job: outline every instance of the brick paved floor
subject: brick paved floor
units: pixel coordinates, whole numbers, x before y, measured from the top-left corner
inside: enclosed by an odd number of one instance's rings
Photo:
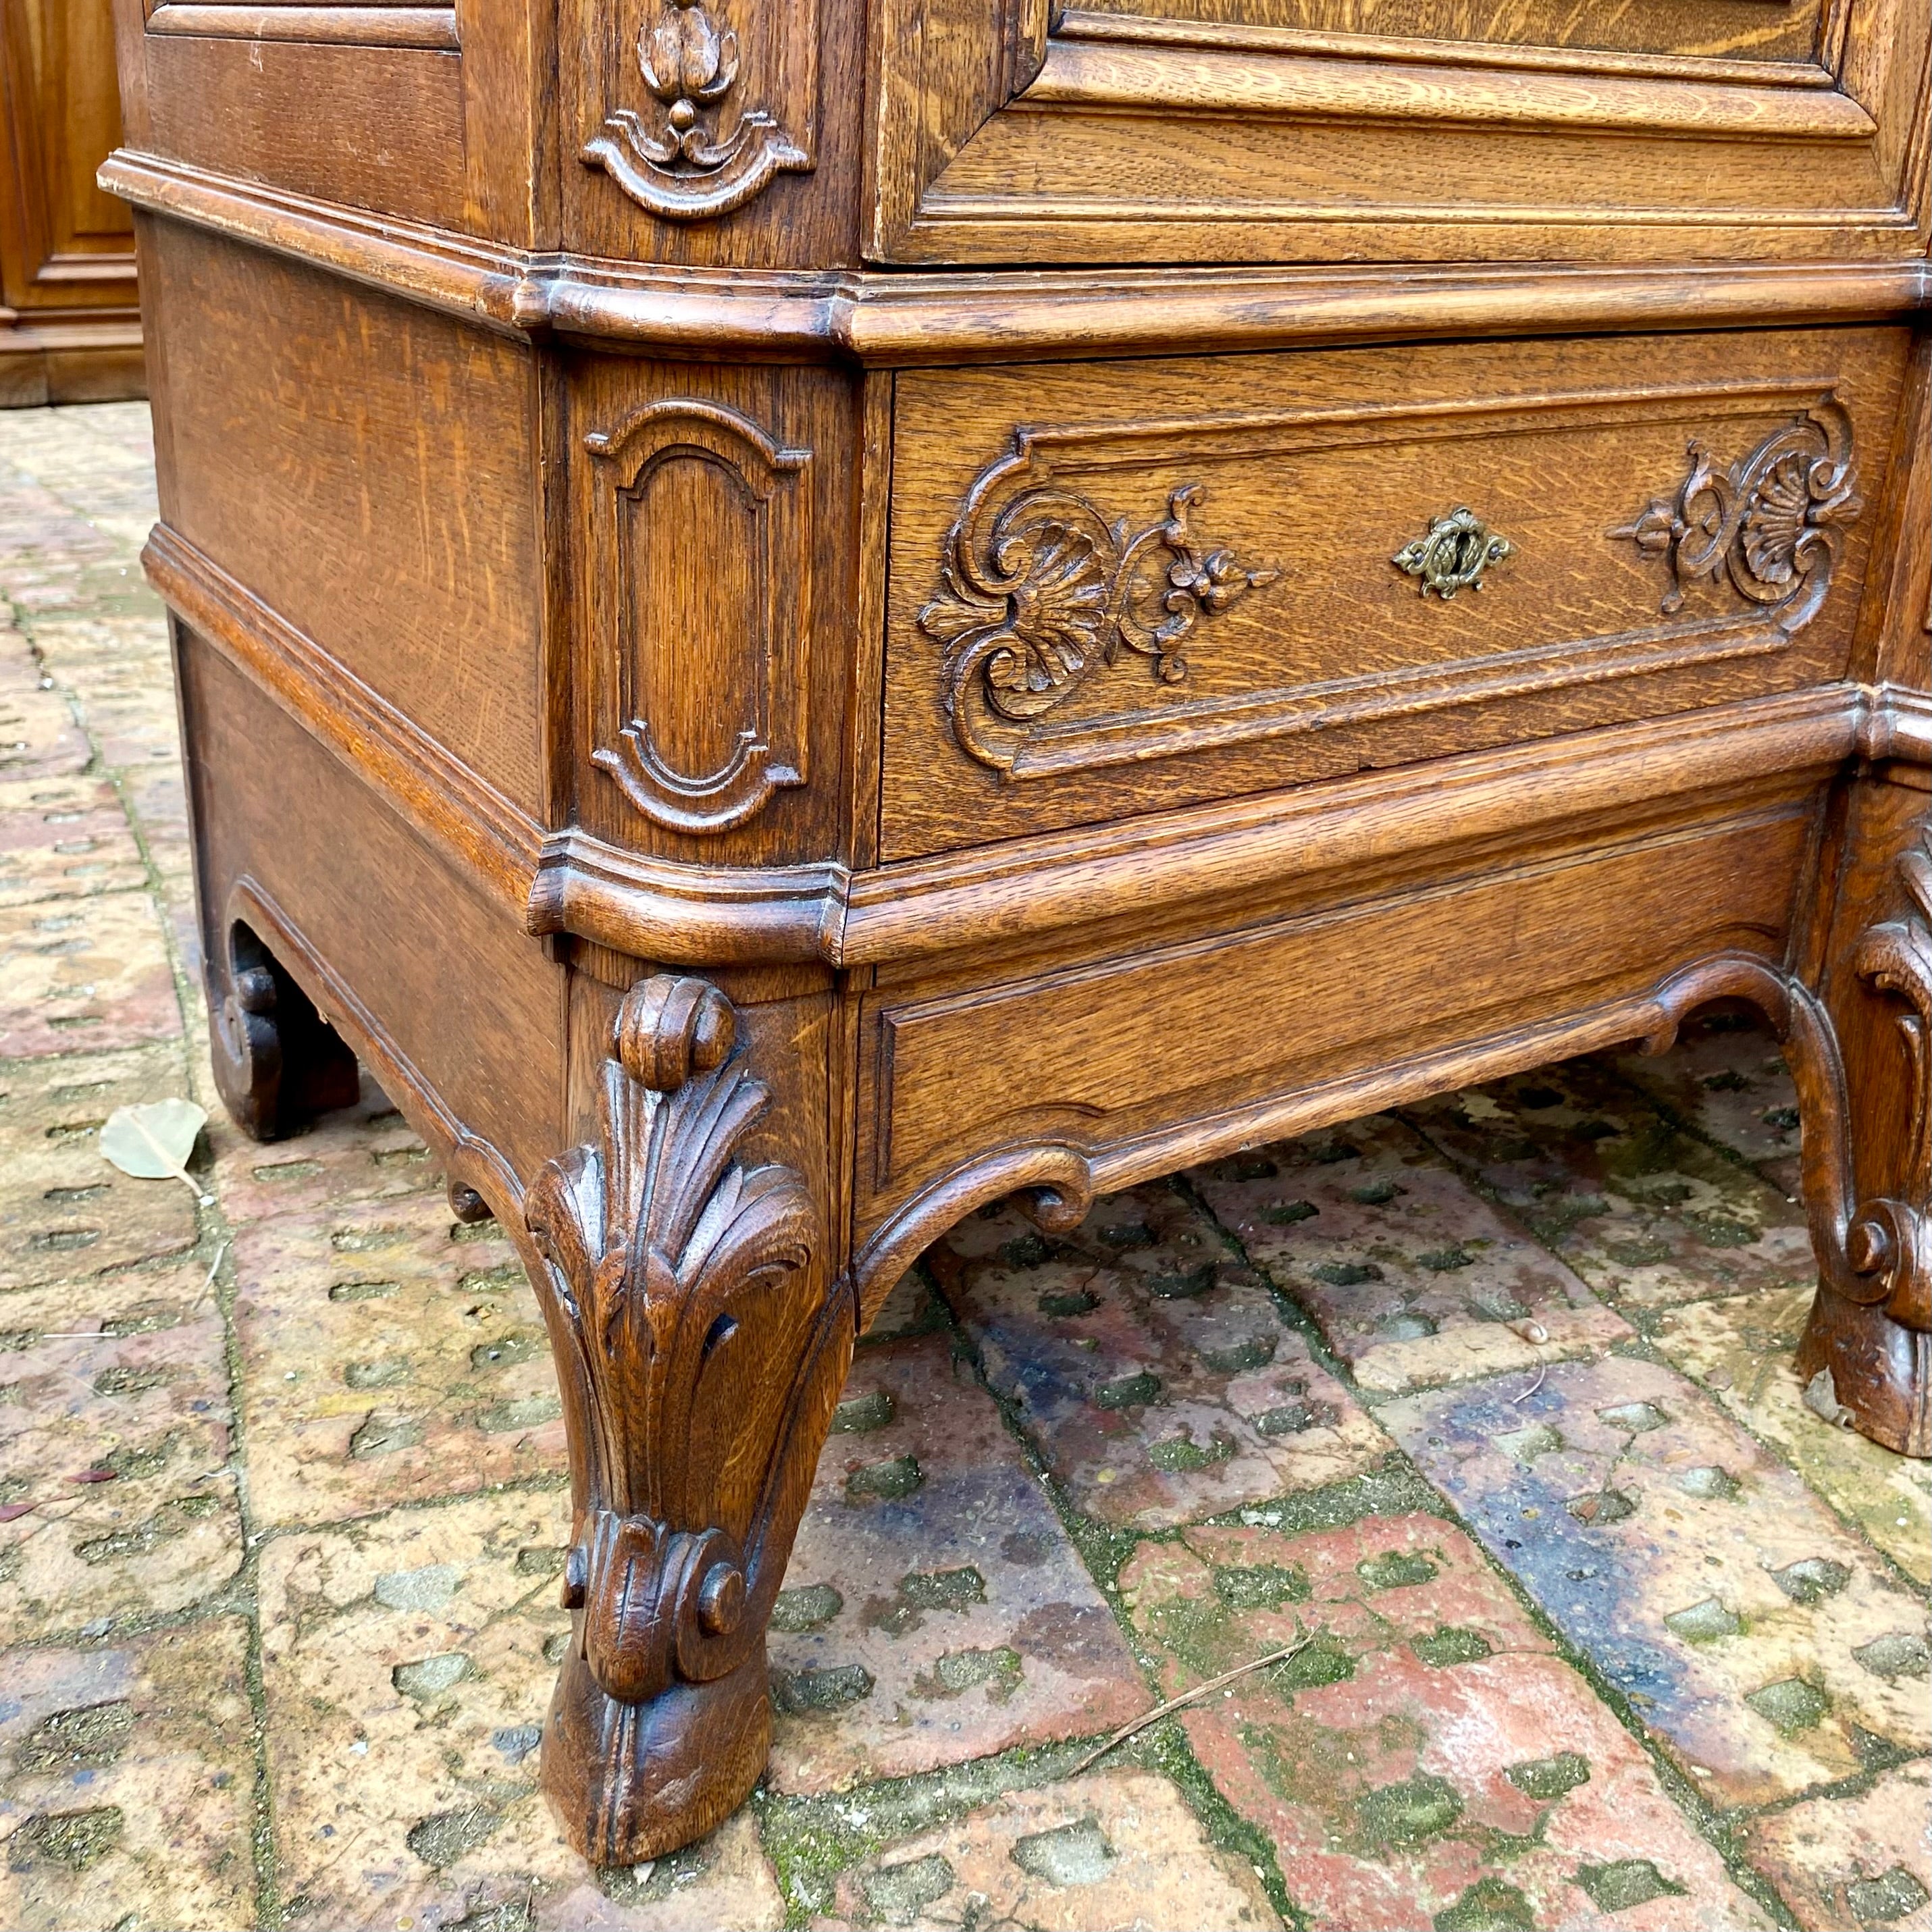
[[[707,1843],[649,1868],[597,1874],[563,1850],[534,1786],[534,1748],[566,1618],[554,1606],[566,1510],[558,1403],[533,1303],[494,1228],[454,1227],[425,1151],[379,1093],[296,1142],[254,1147],[215,1112],[199,1163],[213,1202],[105,1166],[94,1132],[116,1104],[188,1092],[209,1105],[178,756],[161,625],[136,560],[154,508],[146,412],[139,406],[0,413],[0,1906],[5,1928],[1528,1928],[1931,1927],[1928,1476],[1812,1414],[1789,1367],[1810,1281],[1792,1178],[1796,1117],[1772,1044],[1746,1026],[1708,1023],[1670,1059],[1578,1061],[1228,1160],[1107,1200],[1064,1243],[998,1210],[970,1220],[909,1276],[859,1357],[777,1614],[772,1769],[750,1804]],[[1076,1775],[1090,1742],[1163,1696],[1312,1633],[1306,1647]]]

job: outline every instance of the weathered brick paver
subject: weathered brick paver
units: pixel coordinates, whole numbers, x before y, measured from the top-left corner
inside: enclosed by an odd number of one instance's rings
[[[1225,1932],[1278,1928],[1281,1922],[1253,1872],[1236,1856],[1211,1844],[1171,1783],[1148,1774],[1096,1773],[1046,1788],[1013,1793],[961,1821],[898,1842],[840,1877],[834,1913],[811,1920],[817,1932],[839,1932],[858,1926],[998,1927],[1016,1932],[1090,1932],[1090,1928],[1133,1927],[1150,1932],[1184,1932],[1209,1926]]]
[[[1645,1755],[1528,1620],[1462,1532],[1436,1518],[1398,1516],[1296,1537],[1242,1528],[1191,1530],[1179,1544],[1146,1546],[1121,1577],[1135,1621],[1168,1660],[1163,1679],[1178,1691],[1246,1658],[1304,1646],[1194,1708],[1184,1720],[1202,1760],[1237,1806],[1264,1824],[1310,1924],[1342,1932],[1402,1932],[1408,1927],[1634,1924],[1652,1928],[1763,1924],[1762,1914],[1730,1884],[1720,1859],[1669,1802]]]
[[[1422,1103],[1408,1117],[1442,1151],[1473,1173],[1595,1291],[1640,1306],[1810,1282],[1815,1279],[1802,1208],[1719,1149],[1675,1127],[1601,1061],[1582,1060]]]
[[[1726,1409],[1792,1465],[1814,1490],[1921,1585],[1932,1584],[1932,1463],[1894,1456],[1847,1427],[1820,1427],[1818,1414],[1805,1404],[1804,1383],[1791,1364],[1809,1310],[1811,1292],[1801,1288],[1688,1305],[1660,1316],[1654,1330],[1658,1346],[1676,1366],[1698,1379]]]
[[[1807,1932],[1835,1932],[1838,1928],[1885,1926],[1898,1932],[1927,1932],[1932,1926],[1932,1770],[1922,1761],[1882,1773],[1864,1790],[1811,1800],[1754,1821],[1749,1833],[1753,1858],[1774,1881]]]
[[[0,1653],[0,1922],[22,1932],[71,1932],[71,1928],[138,1924],[209,1932],[250,1922],[256,1883],[250,1842],[255,1810],[246,1676],[247,1627],[239,1617],[224,1616],[112,1646],[80,1649],[45,1646]]]
[[[1384,1391],[1463,1379],[1600,1350],[1632,1333],[1627,1322],[1598,1301],[1576,1275],[1478,1196],[1410,1127],[1379,1116],[1292,1144],[1214,1163],[1193,1177],[1210,1207],[1252,1256],[1310,1310],[1329,1344],[1366,1388]]]
[[[0,412],[0,1928],[287,1932],[750,1932],[750,1928],[1400,1928],[1400,1932],[1931,1928],[1932,1480],[1809,1408],[1790,1364],[1813,1282],[1795,1188],[1796,1102],[1774,1041],[1738,1015],[1698,1018],[1672,1054],[1574,1061],[1217,1160],[1106,1198],[1064,1240],[1000,1208],[969,1217],[898,1286],[858,1356],[798,1540],[772,1639],[776,1748],[760,1792],[710,1840],[636,1870],[596,1873],[565,1847],[536,1784],[538,1732],[569,1618],[556,1600],[569,1514],[556,1390],[533,1297],[496,1228],[456,1225],[428,1150],[380,1091],[284,1144],[256,1146],[220,1112],[207,1063],[186,816],[165,631],[136,558],[155,511],[143,408]],[[189,1189],[118,1174],[97,1146],[114,1106],[174,1094],[212,1110]],[[1112,1731],[1210,1678],[1306,1639],[1292,1659],[1235,1679],[1079,1769]]]
[[[882,1776],[902,1776],[1011,1748],[1112,1729],[1150,1706],[1122,1632],[1062,1532],[1053,1508],[990,1400],[940,1334],[862,1348],[848,1384],[788,1573],[770,1648],[778,1709],[770,1783],[782,1792],[817,1792]]]
[[[1924,1606],[1798,1480],[1681,1377],[1653,1363],[1612,1357],[1598,1364],[1560,1366],[1521,1401],[1496,1386],[1407,1399],[1383,1412],[1394,1432],[1562,1630],[1629,1699],[1639,1715],[1716,1798],[1729,1806],[1780,1799],[1884,1760],[1932,1749],[1932,1706],[1918,1684],[1870,1666],[1871,1646],[1908,1638],[1923,1622]]]
[[[1075,1238],[1050,1246],[1012,1210],[976,1216],[934,1250],[931,1264],[981,1356],[990,1386],[1018,1410],[1029,1436],[1078,1508],[1108,1523],[1150,1529],[1360,1472],[1388,1448],[1383,1434],[1283,1320],[1258,1277],[1230,1251],[1210,1225],[1170,1187],[1160,1184],[1100,1201]]]

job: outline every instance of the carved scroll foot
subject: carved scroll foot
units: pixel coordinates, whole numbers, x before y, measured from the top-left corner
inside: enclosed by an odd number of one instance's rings
[[[771,1102],[736,1042],[737,1015],[718,990],[697,980],[660,975],[634,986],[620,1006],[603,1076],[599,1138],[548,1164],[526,1196],[525,1219],[544,1268],[538,1286],[559,1368],[572,1460],[574,1528],[563,1588],[574,1632],[544,1734],[542,1781],[569,1838],[593,1862],[628,1864],[670,1851],[710,1830],[748,1796],[764,1765],[770,1734],[764,1634],[856,1336],[850,1283],[830,1268],[824,1216],[805,1176],[788,1166],[747,1159]]]
[[[1820,1282],[1796,1363],[1812,1408],[1904,1455],[1932,1455],[1932,848],[1916,848],[1904,866],[1912,908],[1906,917],[1874,924],[1857,935],[1838,1004],[1839,1020],[1810,988],[1759,958],[1735,956],[1705,962],[1660,990],[1665,1022],[1646,1044],[1654,1052],[1669,1046],[1683,1016],[1715,998],[1744,998],[1770,1018],[1793,1077],[1802,1115],[1802,1184]]]
[[[580,1652],[568,1657],[552,1700],[543,1746],[542,1775],[546,1793],[578,1849],[596,1864],[631,1864],[668,1852],[715,1829],[744,1801],[765,1768],[772,1722],[762,1638],[755,1652],[724,1677],[704,1684],[677,1683],[650,1702],[628,1705],[605,1694]]]
[[[266,1142],[287,1134],[319,1113],[355,1103],[359,1095],[359,1073],[355,1054],[248,927],[237,923],[230,932],[224,957],[209,958],[206,978],[213,1069],[217,1086],[227,1112],[250,1138]]]
[[[1882,1309],[1848,1301],[1821,1286],[1796,1357],[1797,1372],[1805,1382],[1807,1403],[1827,1419],[1841,1422],[1900,1454],[1916,1457],[1932,1457],[1932,1334],[1894,1319]]]

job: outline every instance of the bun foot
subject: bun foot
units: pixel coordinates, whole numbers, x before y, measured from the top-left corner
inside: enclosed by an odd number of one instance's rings
[[[541,1781],[560,1822],[572,1845],[596,1865],[630,1865],[670,1852],[714,1830],[744,1802],[763,1772],[770,1746],[772,1722],[763,1644],[728,1676],[701,1684],[678,1682],[646,1702],[621,1703],[602,1690],[580,1652],[567,1659],[554,1694],[542,1744]]]

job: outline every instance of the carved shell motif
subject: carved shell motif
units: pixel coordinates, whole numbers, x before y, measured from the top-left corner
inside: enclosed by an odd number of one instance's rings
[[[982,488],[1004,464],[987,473],[949,537],[940,593],[920,613],[920,627],[941,644],[956,735],[970,754],[996,769],[1010,771],[1018,746],[1008,726],[1028,724],[1061,702],[1099,667],[1114,664],[1122,645],[1148,658],[1162,682],[1179,683],[1188,674],[1183,646],[1202,617],[1222,613],[1244,591],[1273,581],[1276,571],[1246,569],[1228,549],[1202,550],[1190,531],[1190,514],[1205,501],[1199,485],[1183,485],[1171,492],[1168,517],[1135,534],[1125,518],[1110,522],[1090,499],[1052,485],[1022,492],[1000,509],[982,536]]]
[[[1634,523],[1610,532],[1667,560],[1672,581],[1660,606],[1666,616],[1681,610],[1691,585],[1728,580],[1738,596],[1773,611],[1786,634],[1794,633],[1815,615],[1828,586],[1839,534],[1861,514],[1849,416],[1828,396],[1727,469],[1720,468],[1700,440],[1689,444],[1690,468],[1674,499],[1654,499]]]

